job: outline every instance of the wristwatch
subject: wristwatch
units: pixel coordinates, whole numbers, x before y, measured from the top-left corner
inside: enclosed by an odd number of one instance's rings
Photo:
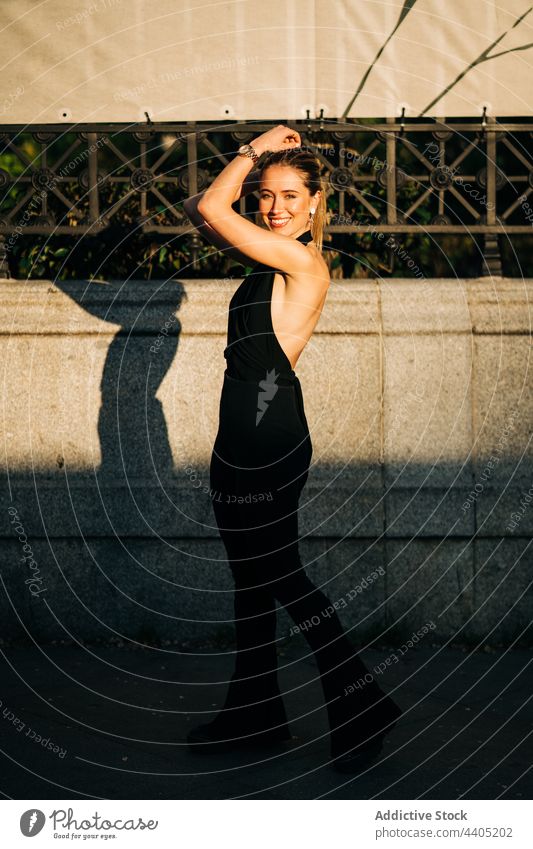
[[[255,165],[259,158],[260,158],[254,149],[250,144],[244,144],[239,147],[238,151],[238,155],[248,157],[252,159]]]

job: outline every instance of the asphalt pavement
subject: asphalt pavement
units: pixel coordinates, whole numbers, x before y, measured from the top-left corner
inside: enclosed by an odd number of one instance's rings
[[[365,651],[362,655],[369,668],[383,667],[379,683],[402,707],[404,714],[387,739],[379,759],[357,776],[342,776],[330,767],[327,718],[315,662],[303,642],[292,640],[279,648],[279,679],[295,740],[290,746],[200,755],[189,752],[184,742],[189,727],[213,717],[223,702],[234,656],[217,646],[155,646],[63,644],[0,647],[1,680],[0,743],[2,754],[2,792],[5,798],[22,799],[424,799],[529,799],[533,792],[532,689],[531,649],[464,649],[425,644],[406,653],[398,662],[386,665],[391,647]]]

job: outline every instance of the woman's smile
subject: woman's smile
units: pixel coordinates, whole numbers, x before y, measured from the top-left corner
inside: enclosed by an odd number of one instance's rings
[[[290,217],[283,217],[275,217],[269,218],[270,225],[274,228],[279,228],[283,227],[291,220]]]

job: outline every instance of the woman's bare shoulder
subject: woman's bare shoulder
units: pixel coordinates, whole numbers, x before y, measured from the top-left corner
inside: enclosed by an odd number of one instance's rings
[[[293,288],[302,286],[323,289],[327,289],[330,283],[330,272],[326,262],[315,244],[310,241],[306,246],[306,248],[312,256],[313,261],[312,265],[304,270],[299,269],[295,269],[291,272],[284,272],[285,281]]]

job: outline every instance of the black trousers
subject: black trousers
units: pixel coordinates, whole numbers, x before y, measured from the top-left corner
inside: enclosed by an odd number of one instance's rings
[[[298,509],[300,494],[307,479],[312,453],[312,446],[298,377],[291,385],[280,385],[273,381],[248,382],[231,378],[226,371],[220,400],[219,425],[210,464],[211,497],[218,528],[226,550],[235,585],[234,602],[236,642],[235,678],[249,681],[248,693],[255,692],[259,701],[277,693],[276,601],[286,608],[297,626],[307,623],[302,632],[314,653],[327,703],[338,696],[343,686],[363,676],[369,671],[356,653],[327,597],[309,578],[301,561],[298,544]]]

